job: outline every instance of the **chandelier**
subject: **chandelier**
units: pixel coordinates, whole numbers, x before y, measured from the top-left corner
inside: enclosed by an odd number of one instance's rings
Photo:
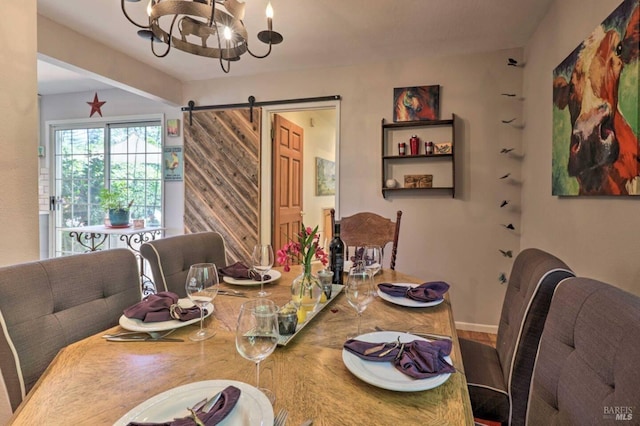
[[[226,73],[230,72],[231,61],[238,61],[245,52],[256,58],[266,58],[271,52],[272,46],[283,41],[282,35],[272,29],[273,9],[269,1],[266,9],[267,21],[267,29],[258,33],[257,38],[268,46],[267,52],[262,55],[254,54],[249,48],[247,31],[244,24],[245,3],[237,0],[150,0],[147,7],[148,23],[144,25],[136,22],[130,17],[125,8],[125,1],[121,0],[121,7],[124,15],[132,24],[140,28],[138,35],[150,41],[152,53],[157,57],[165,57],[173,47],[185,52],[201,56],[219,59],[222,70]],[[155,44],[165,44],[166,48],[160,54],[156,50]],[[141,0],[126,0],[130,2],[138,2]]]

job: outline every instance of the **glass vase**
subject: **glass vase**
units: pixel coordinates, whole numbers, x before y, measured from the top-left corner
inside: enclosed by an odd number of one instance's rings
[[[291,288],[292,301],[298,309],[300,322],[304,322],[308,314],[315,311],[320,302],[321,297],[323,293],[323,289],[320,281],[316,275],[312,274],[310,265],[304,265],[304,272],[298,276],[293,280]]]

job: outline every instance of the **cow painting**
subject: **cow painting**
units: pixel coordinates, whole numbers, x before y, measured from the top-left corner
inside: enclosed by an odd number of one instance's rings
[[[626,0],[604,21],[554,70],[553,81],[554,122],[553,139],[553,174],[552,191],[554,195],[640,195],[640,173],[638,132],[639,112],[639,75],[638,53],[640,41],[640,13],[639,0]]]

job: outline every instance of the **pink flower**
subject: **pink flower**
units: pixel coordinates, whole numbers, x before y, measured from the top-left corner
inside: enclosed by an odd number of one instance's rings
[[[313,228],[302,225],[300,232],[297,233],[298,241],[288,241],[281,249],[277,251],[277,260],[279,264],[283,265],[286,272],[290,271],[290,264],[294,258],[304,265],[309,265],[314,258],[320,261],[325,267],[329,261],[327,255],[319,245],[319,238],[318,227]]]

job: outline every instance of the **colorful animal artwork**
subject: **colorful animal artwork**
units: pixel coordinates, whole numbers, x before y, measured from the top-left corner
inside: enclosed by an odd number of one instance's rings
[[[638,55],[640,40],[640,0],[624,0],[553,72],[553,130],[552,195],[640,195],[640,173],[638,131],[640,118],[639,79],[640,69]]]
[[[394,109],[393,122],[435,120],[439,119],[439,97],[440,85],[432,85],[430,86],[425,86],[398,88],[394,88]]]

